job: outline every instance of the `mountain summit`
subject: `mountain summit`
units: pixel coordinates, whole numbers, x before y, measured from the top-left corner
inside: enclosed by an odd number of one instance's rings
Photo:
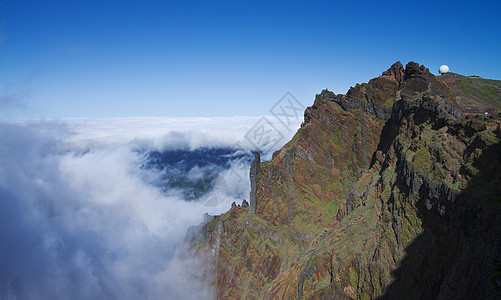
[[[322,91],[305,111],[304,123],[290,142],[274,154],[272,160],[264,162],[256,155],[251,172],[251,200],[249,209],[236,206],[226,213],[216,217],[203,227],[202,237],[193,241],[199,251],[213,254],[216,298],[291,299],[393,298],[438,299],[472,298],[491,299],[501,297],[501,174],[500,158],[501,82],[451,73],[436,77],[423,66],[411,61],[405,67],[398,61],[380,76],[351,88],[345,95],[337,95],[327,90]]]

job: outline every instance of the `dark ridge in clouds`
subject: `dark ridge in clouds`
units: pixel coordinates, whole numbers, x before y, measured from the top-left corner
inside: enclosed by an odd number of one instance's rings
[[[221,148],[203,147],[191,151],[181,150],[152,151],[148,153],[147,152],[148,162],[145,166],[163,169],[174,167],[182,171],[188,171],[196,167],[204,167],[215,164],[221,166],[229,166],[231,159],[247,157],[250,161],[252,152],[242,153],[235,153],[237,149],[226,147]]]
[[[141,139],[144,131],[140,130],[109,142],[103,128],[113,131],[112,121],[105,127],[100,119],[100,125],[94,128],[75,125],[79,122],[43,121],[0,123],[0,250],[0,299],[210,299],[212,294],[200,263],[182,251],[186,232],[190,226],[200,224],[204,213],[216,214],[228,209],[232,201],[242,201],[249,193],[248,172],[249,150],[231,150],[229,140],[222,139],[219,148],[215,139],[192,132],[184,132],[180,143],[190,142],[195,148],[181,151],[173,145],[168,133],[150,135],[148,139]],[[212,207],[202,206],[196,201],[186,201],[185,194],[172,191],[183,190],[183,186],[171,187],[169,174],[181,174],[187,178],[195,178],[209,171],[212,177],[227,184],[226,197]],[[225,131],[224,119],[218,132],[213,126],[211,134],[217,136]],[[207,196],[213,193],[214,181],[202,193]],[[210,145],[203,146],[208,139],[212,141]]]
[[[156,180],[155,184],[159,187],[167,194],[173,191],[182,194],[184,199],[188,201],[200,201],[200,197],[206,197],[214,188],[220,178],[219,174],[226,172],[233,167],[238,168],[234,165],[236,161],[246,170],[252,161],[253,155],[251,151],[231,148],[227,147],[217,148],[202,147],[194,150],[178,150],[152,151],[145,153],[145,162],[142,168],[149,169],[155,169],[162,173],[161,177]],[[224,188],[228,184],[219,180]],[[247,197],[247,195],[240,195],[240,197]]]

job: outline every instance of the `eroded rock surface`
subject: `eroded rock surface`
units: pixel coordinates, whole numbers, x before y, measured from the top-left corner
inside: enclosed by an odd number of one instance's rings
[[[346,95],[338,95],[326,90],[317,95],[313,105],[305,110],[305,121],[292,140],[274,154],[271,161],[261,162],[258,155],[251,167],[251,191],[249,208],[235,206],[229,212],[216,217],[205,225],[203,231],[204,238],[196,241],[197,249],[214,254],[215,274],[214,286],[216,298],[247,299],[304,299],[387,298],[444,299],[467,298],[493,299],[501,297],[501,232],[500,99],[497,95],[501,82],[479,78],[469,79],[456,73],[435,77],[423,66],[410,61],[405,68],[398,61],[379,77],[351,88]]]

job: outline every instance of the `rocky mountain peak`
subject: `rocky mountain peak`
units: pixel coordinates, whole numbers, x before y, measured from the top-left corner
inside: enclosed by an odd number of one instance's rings
[[[395,81],[399,83],[399,84],[403,81],[405,73],[405,69],[400,61],[398,61],[392,65],[388,70],[382,73],[382,77],[385,77]]]
[[[305,110],[305,121],[292,140],[275,153],[271,161],[261,161],[257,152],[250,169],[251,189],[249,209],[236,208],[211,220],[204,228],[204,238],[197,240],[200,252],[214,253],[216,298],[245,299],[298,299],[377,298],[398,299],[410,296],[419,299],[501,298],[501,217],[501,176],[499,171],[501,167],[501,81],[451,74],[435,76],[424,66],[411,61],[405,67],[398,61],[380,76],[353,87],[344,95],[325,90],[316,96],[314,103]]]

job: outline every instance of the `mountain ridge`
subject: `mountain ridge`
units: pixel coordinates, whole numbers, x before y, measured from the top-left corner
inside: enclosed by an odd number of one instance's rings
[[[501,252],[500,217],[501,178],[499,160],[501,133],[500,124],[501,82],[452,74],[433,76],[425,66],[410,61],[405,67],[397,62],[380,76],[352,87],[344,96],[325,90],[316,96],[314,104],[306,109],[304,123],[290,142],[274,153],[272,161],[262,162],[257,154],[251,168],[251,193],[250,208],[235,207],[204,225],[199,236],[191,241],[198,255],[209,254],[214,268],[215,297],[236,299],[247,298],[315,298],[433,298],[468,297],[495,298],[501,295],[501,259],[495,255]]]

